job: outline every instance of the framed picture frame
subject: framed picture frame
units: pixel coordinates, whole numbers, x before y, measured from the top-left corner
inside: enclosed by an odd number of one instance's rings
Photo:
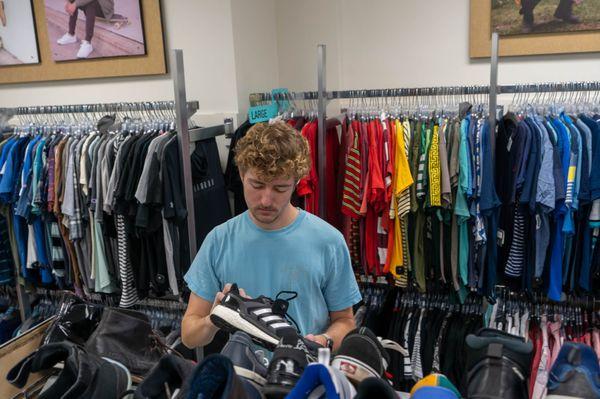
[[[36,64],[40,62],[39,48],[37,40],[36,25],[33,10],[33,4],[31,0],[0,0],[0,67],[31,64]]]
[[[515,56],[596,52],[600,52],[600,30],[592,31],[561,32],[506,36],[500,37],[499,46],[499,56]],[[471,58],[483,58],[490,57],[491,53],[492,0],[470,0],[470,6],[469,53]]]
[[[82,59],[78,54],[86,34],[87,27],[84,10],[80,9],[76,24],[77,43],[68,43],[64,46],[57,46],[57,41],[70,30],[67,8],[68,4],[74,4],[72,0],[33,0],[34,12],[40,57],[40,63],[35,65],[18,65],[1,67],[0,84],[128,76],[158,75],[167,73],[167,65],[164,42],[160,0],[124,0],[131,3],[129,8],[125,8],[131,15],[125,15],[130,21],[127,27],[127,35],[122,34],[119,18],[112,18],[116,12],[123,8],[122,4],[115,5],[113,14],[95,21],[94,38],[90,44],[96,44],[94,51],[90,53],[88,58]],[[114,37],[121,41],[118,43],[119,51],[106,47],[111,46]],[[122,0],[111,0],[111,3],[118,2]]]

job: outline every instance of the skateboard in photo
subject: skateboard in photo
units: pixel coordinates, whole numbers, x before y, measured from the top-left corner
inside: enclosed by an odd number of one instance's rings
[[[118,30],[119,29],[124,26],[128,25],[130,23],[129,19],[125,16],[118,14],[114,14],[111,18],[107,18],[97,17],[99,21],[109,24],[113,25],[114,28]]]

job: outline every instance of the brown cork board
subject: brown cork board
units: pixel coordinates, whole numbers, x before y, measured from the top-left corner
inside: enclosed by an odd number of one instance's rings
[[[0,84],[78,79],[129,76],[154,75],[167,73],[163,35],[160,0],[140,0],[143,23],[146,51],[146,55],[111,58],[105,58],[58,62],[53,61],[51,50],[48,40],[48,32],[46,26],[46,16],[44,0],[33,0],[34,12],[40,58],[40,64],[6,66],[0,67]]]
[[[589,31],[585,32],[551,33],[517,36],[501,37],[499,41],[499,56],[512,56],[573,53],[600,52],[600,31]],[[491,0],[470,0],[470,58],[476,58],[491,57]]]

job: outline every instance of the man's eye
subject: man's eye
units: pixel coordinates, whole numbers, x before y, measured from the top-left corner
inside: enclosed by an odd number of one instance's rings
[[[264,188],[264,185],[256,184],[252,184],[252,187],[255,189],[260,189]]]
[[[276,187],[275,190],[276,191],[280,193],[284,193],[289,189],[286,187]]]

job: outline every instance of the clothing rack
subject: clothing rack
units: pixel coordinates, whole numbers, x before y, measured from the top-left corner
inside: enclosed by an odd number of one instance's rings
[[[69,114],[88,113],[110,113],[147,112],[155,112],[160,114],[165,111],[175,111],[178,141],[180,147],[182,172],[185,185],[185,203],[188,214],[187,223],[190,259],[194,259],[197,249],[193,191],[190,152],[190,143],[223,135],[230,136],[233,131],[233,120],[229,118],[225,119],[222,125],[206,127],[188,127],[188,119],[199,109],[199,101],[187,101],[185,89],[185,78],[183,56],[183,51],[179,49],[173,49],[171,55],[171,76],[174,83],[174,100],[164,101],[125,102],[86,104],[28,106],[9,108],[0,108],[0,112],[12,116]],[[17,279],[16,290],[22,319],[26,319],[30,312],[30,303],[23,286]]]
[[[371,98],[404,97],[451,96],[486,94],[490,95],[490,85],[474,85],[472,86],[441,86],[406,88],[368,89],[356,89],[326,92],[326,100]],[[592,82],[563,82],[520,84],[501,85],[497,86],[497,94],[537,93],[562,92],[600,91],[600,81]],[[316,100],[318,96],[318,91],[306,91],[302,92],[276,93],[254,93],[250,94],[250,103],[254,105],[264,101],[303,100]]]
[[[321,44],[317,45],[317,91],[309,91],[278,93],[273,94],[269,92],[253,93],[249,94],[249,101],[251,106],[264,102],[273,101],[277,102],[286,100],[317,101],[318,139],[318,148],[325,148],[325,134],[326,102],[330,100],[399,97],[455,96],[466,95],[489,95],[489,109],[497,110],[497,94],[542,93],[559,92],[600,91],[600,81],[592,82],[568,82],[497,85],[498,71],[498,55],[499,37],[497,32],[493,32],[490,65],[490,85],[450,86],[440,86],[409,88],[362,89],[327,91],[325,78],[326,74],[326,45]],[[319,179],[319,216],[325,220],[325,194],[326,190],[325,179]],[[318,158],[318,176],[325,176],[325,151],[319,151]],[[496,112],[489,112],[490,128],[494,132],[497,118]],[[491,145],[493,150],[495,146],[495,138],[493,135]]]

